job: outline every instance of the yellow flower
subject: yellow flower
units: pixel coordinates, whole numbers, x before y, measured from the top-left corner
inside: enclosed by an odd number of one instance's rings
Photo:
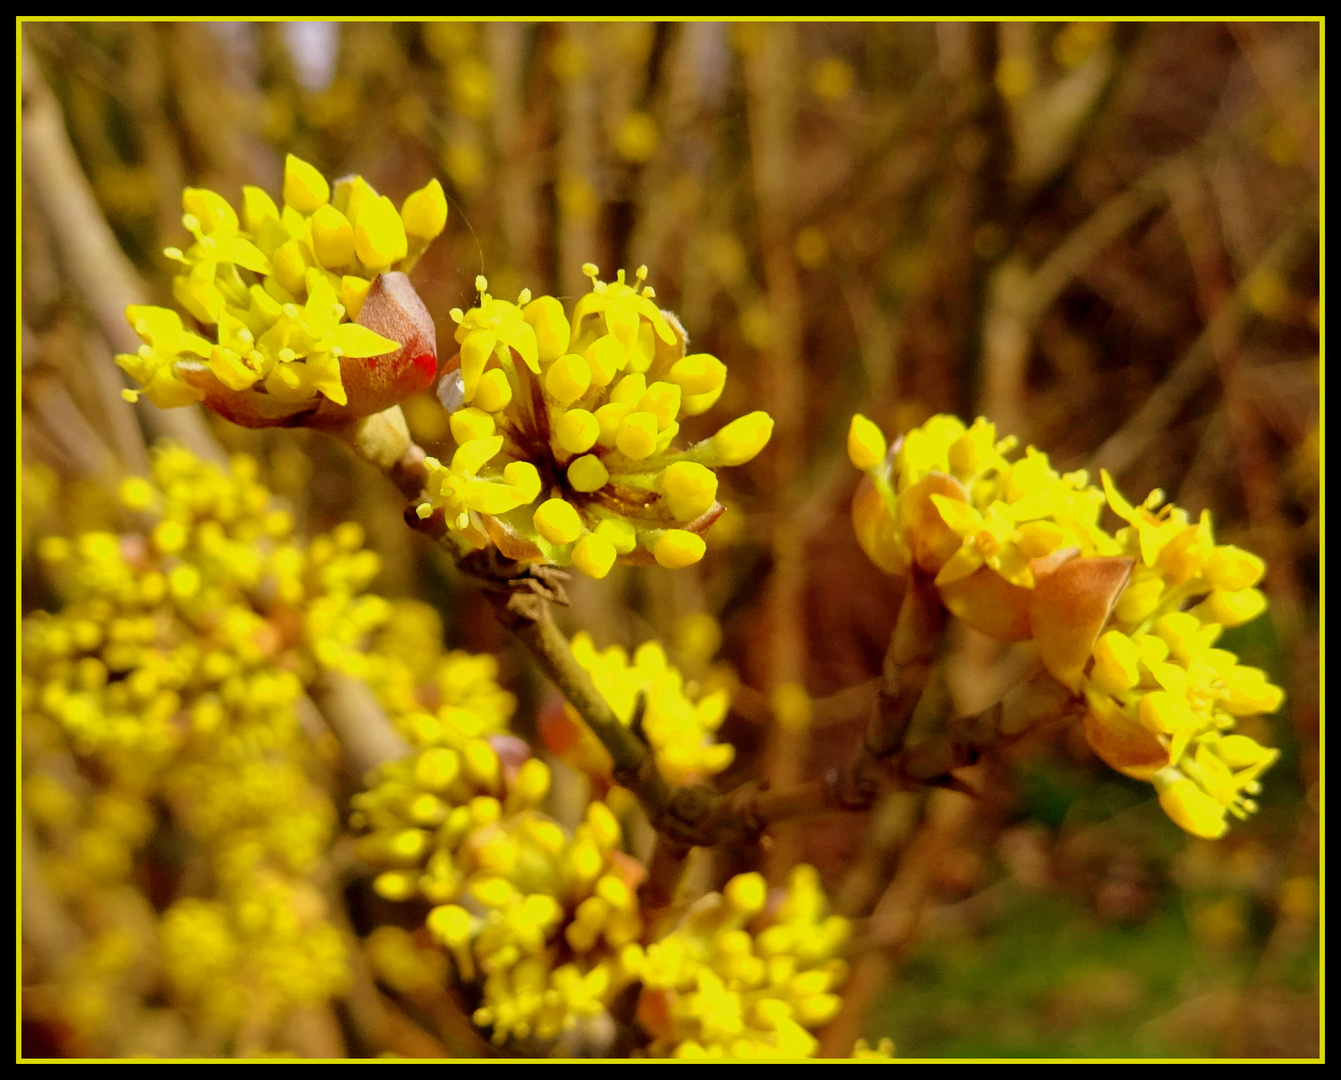
[[[431,318],[399,270],[406,270],[445,224],[445,202],[435,180],[405,200],[413,224],[409,232],[393,205],[358,176],[330,186],[312,166],[291,155],[286,160],[283,208],[259,188],[245,187],[243,219],[218,193],[202,189],[185,190],[183,222],[196,240],[185,252],[169,247],[167,255],[183,265],[173,284],[176,298],[200,323],[215,327],[211,339],[183,330],[179,319],[164,309],[131,307],[126,314],[147,344],[137,353],[116,358],[155,403],[165,407],[200,401],[235,422],[254,427],[291,423],[303,416],[336,423],[377,412],[427,387],[436,370],[436,349]],[[375,364],[352,363],[375,358]]]
[[[616,561],[650,563],[676,569],[701,560],[707,548],[701,535],[721,512],[715,466],[744,464],[760,452],[770,439],[773,420],[761,411],[741,417],[687,450],[674,448],[682,417],[703,412],[719,398],[727,376],[724,364],[708,354],[685,354],[685,335],[669,314],[656,310],[642,267],[633,283],[599,281],[595,267],[587,266],[594,288],[576,304],[570,321],[558,299],[523,292],[515,305],[489,295],[485,279],[477,279],[480,303],[468,311],[453,311],[461,347],[459,367],[450,366],[438,389],[459,445],[492,436],[503,441],[478,476],[493,479],[517,464],[533,466],[544,500],[495,512],[481,510],[473,528],[457,530],[464,543],[493,542],[509,558],[573,566],[591,577],[604,577]]]

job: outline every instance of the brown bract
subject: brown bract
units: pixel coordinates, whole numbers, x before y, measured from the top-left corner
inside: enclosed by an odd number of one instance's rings
[[[1038,645],[1041,659],[1053,677],[1074,692],[1078,691],[1082,675],[1097,639],[1131,575],[1135,559],[1118,556],[1094,556],[1067,560],[1038,581],[1032,592],[1029,614],[1034,638]]]

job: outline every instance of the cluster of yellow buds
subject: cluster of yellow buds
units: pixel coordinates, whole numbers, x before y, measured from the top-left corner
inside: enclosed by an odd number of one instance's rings
[[[161,408],[201,402],[233,421],[251,427],[346,421],[381,411],[428,387],[437,369],[433,321],[404,274],[445,226],[448,203],[437,179],[407,197],[399,210],[358,175],[330,183],[311,165],[290,154],[285,165],[282,208],[261,188],[244,186],[242,216],[219,193],[188,187],[183,193],[184,225],[196,241],[185,250],[169,247],[165,253],[182,266],[174,281],[174,296],[203,332],[188,328],[172,309],[132,304],[126,316],[143,342],[139,352],[117,356],[117,362],[143,386],[125,394],[133,401],[141,392]]]
[[[425,899],[433,905],[425,923],[431,936],[451,957],[459,980],[479,988],[481,1003],[473,1017],[500,1046],[510,1038],[554,1039],[581,1023],[603,1015],[615,994],[630,982],[642,953],[637,941],[644,930],[634,893],[643,868],[619,850],[622,828],[605,802],[590,802],[583,821],[572,834],[536,809],[549,792],[550,770],[511,735],[483,739],[458,732],[454,746],[436,745],[382,767],[353,803],[352,826],[368,831],[358,842],[358,853],[370,864],[388,867],[374,879],[374,890],[389,900]]]
[[[850,426],[848,448],[852,462],[866,473],[853,504],[854,527],[865,551],[884,571],[898,575],[912,567],[933,577],[946,608],[969,626],[1002,641],[1034,640],[1048,672],[1089,704],[1084,731],[1097,754],[1114,767],[1155,784],[1163,808],[1178,825],[1202,837],[1222,836],[1229,813],[1242,817],[1253,808],[1259,775],[1279,756],[1243,734],[1230,734],[1237,718],[1276,711],[1284,697],[1261,670],[1241,665],[1233,652],[1213,647],[1224,627],[1243,624],[1266,610],[1265,596],[1255,587],[1266,569],[1258,557],[1231,545],[1215,545],[1208,511],[1195,522],[1155,491],[1137,508],[1122,498],[1106,473],[1095,487],[1084,470],[1058,475],[1044,454],[1031,447],[1012,461],[1013,439],[997,440],[994,425],[981,418],[968,427],[952,416],[936,416],[889,448],[877,425],[858,414]],[[1127,524],[1111,535],[1098,522],[1105,506]]]
[[[702,414],[718,400],[725,384],[726,366],[707,353],[685,355],[686,335],[673,315],[656,307],[642,267],[630,284],[621,270],[613,283],[599,280],[597,267],[585,265],[593,286],[568,316],[558,299],[523,292],[515,304],[490,296],[485,278],[478,278],[479,304],[468,311],[454,310],[460,354],[450,362],[438,388],[458,447],[448,465],[430,458],[429,499],[418,508],[422,518],[441,510],[448,528],[470,547],[493,542],[509,558],[573,566],[593,578],[605,577],[616,560],[678,568],[697,562],[706,551],[702,534],[721,513],[714,467],[744,464],[762,450],[771,435],[772,421],[764,412],[748,413],[685,451],[672,448],[683,417]]]
[[[339,930],[325,918],[325,902],[319,890],[309,883],[260,874],[224,902],[193,898],[179,900],[164,913],[160,932],[164,970],[176,994],[215,1027],[264,1026],[291,1009],[324,1001],[345,991],[349,981],[347,947]]]
[[[44,872],[60,895],[93,908],[92,891],[115,909],[156,822],[155,806],[165,807],[181,832],[200,846],[218,891],[216,898],[178,901],[161,921],[166,971],[187,1005],[240,1018],[243,1004],[262,998],[273,1009],[325,1000],[339,992],[347,975],[343,941],[311,883],[337,818],[333,803],[310,773],[318,748],[304,731],[300,711],[304,689],[322,667],[347,667],[392,607],[380,598],[360,595],[380,566],[357,526],[343,526],[306,544],[294,540],[290,514],[274,506],[250,459],[239,457],[227,472],[179,448],[163,447],[154,453],[150,478],[130,477],[120,486],[120,528],[41,538],[37,551],[65,602],[57,611],[30,614],[23,622],[22,683],[26,810],[41,846]],[[61,780],[61,761],[69,754],[91,762],[92,782]],[[92,981],[80,991],[87,1018],[98,1013]],[[218,932],[191,945],[202,919]],[[116,1001],[113,982],[101,998]]]
[[[621,722],[629,726],[640,713],[641,726],[662,775],[672,784],[690,784],[703,781],[725,770],[734,759],[734,746],[714,741],[714,734],[727,715],[731,694],[723,687],[705,693],[695,681],[686,681],[678,669],[670,664],[661,643],[652,640],[638,647],[631,656],[617,644],[599,651],[586,631],[577,633],[570,644],[576,661],[591,674],[595,684]],[[609,755],[570,705],[563,718],[542,718],[542,733],[551,749],[591,774],[609,778],[612,765]]]
[[[494,655],[443,650],[441,620],[436,610],[423,602],[401,598],[388,602],[385,617],[373,634],[366,652],[357,653],[358,661],[349,673],[366,681],[401,734],[416,748],[439,746],[461,747],[461,739],[505,734],[517,700],[497,683],[499,664]]]
[[[803,864],[794,870],[785,893],[771,895],[759,873],[742,874],[731,879],[720,893],[710,893],[691,907],[674,930],[647,948],[638,974],[645,987],[639,1005],[638,1020],[653,1037],[650,1054],[683,1058],[802,1058],[814,1055],[819,1044],[811,1032],[835,1017],[842,1002],[836,992],[847,976],[847,965],[837,954],[851,933],[848,920],[829,914],[816,870]]]

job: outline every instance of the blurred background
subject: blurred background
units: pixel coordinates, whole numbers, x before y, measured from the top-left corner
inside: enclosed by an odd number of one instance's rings
[[[454,646],[501,653],[523,734],[553,701],[439,550],[406,532],[396,492],[336,444],[306,431],[250,432],[186,410],[162,414],[125,405],[112,355],[138,344],[119,314],[127,302],[172,303],[166,245],[182,244],[180,188],[205,185],[237,203],[244,182],[278,192],[289,151],[334,177],[356,171],[396,201],[437,175],[452,201],[447,229],[413,274],[450,356],[453,307],[471,307],[478,273],[505,299],[527,287],[571,300],[587,290],[580,266],[648,268],[660,304],[679,313],[695,350],[717,354],[731,370],[724,398],[690,439],[753,407],[778,421],[769,451],[723,478],[725,513],[702,564],[686,571],[617,568],[604,582],[576,581],[567,622],[606,644],[673,638],[688,614],[711,613],[741,688],[721,736],[739,749],[727,786],[751,776],[809,777],[846,758],[860,731],[828,722],[828,696],[878,674],[901,588],[868,563],[853,538],[847,510],[858,478],[843,449],[850,415],[863,411],[893,436],[940,412],[987,416],[1067,469],[1106,467],[1133,501],[1157,486],[1189,511],[1213,510],[1217,536],[1265,556],[1271,611],[1224,641],[1287,689],[1285,708],[1248,733],[1281,750],[1256,816],[1216,844],[1186,837],[1160,813],[1152,791],[1097,762],[1077,731],[1046,732],[971,770],[978,797],[893,793],[867,818],[833,816],[780,829],[764,862],[814,862],[837,906],[879,945],[855,964],[842,1035],[892,1036],[901,1056],[1312,1056],[1318,1052],[1319,418],[1319,25],[1315,23],[421,24],[27,23],[23,28],[22,461],[24,533],[98,523],[124,471],[143,471],[147,442],[160,435],[251,454],[307,532],[355,518],[384,559],[377,592],[432,600]],[[932,690],[946,710],[987,706],[1020,668],[1013,652],[962,632]],[[431,453],[451,450],[445,415],[429,393],[404,407],[413,432]],[[802,687],[809,730],[784,740],[765,721]],[[24,613],[51,601],[33,563],[24,558]],[[718,851],[718,875],[755,865],[757,851]],[[56,484],[77,493],[52,507]]]

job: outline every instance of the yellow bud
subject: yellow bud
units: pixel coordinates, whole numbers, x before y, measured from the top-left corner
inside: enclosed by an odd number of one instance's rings
[[[516,489],[518,493],[522,495],[524,503],[530,503],[539,495],[542,485],[538,471],[531,462],[511,462],[504,468],[503,475],[504,481]]]
[[[373,883],[373,890],[382,898],[396,902],[401,902],[411,899],[416,893],[416,881],[413,875],[397,871],[388,871],[377,876]]]
[[[536,529],[546,540],[557,545],[565,545],[573,542],[581,535],[583,527],[580,517],[571,504],[560,498],[551,498],[539,506],[534,513],[533,522]]]
[[[768,444],[773,427],[773,420],[766,412],[756,411],[729,423],[708,440],[711,457],[710,464],[729,466],[742,465],[754,458]]]
[[[625,418],[617,434],[615,442],[619,451],[632,460],[642,460],[655,452],[657,437],[657,421],[653,414],[646,412],[631,412]]]
[[[311,218],[312,241],[314,252],[320,263],[328,269],[347,265],[354,257],[354,229],[346,217],[326,203],[317,209]]]
[[[965,432],[952,442],[947,451],[947,461],[953,473],[958,477],[967,478],[977,472],[982,463],[982,441],[978,439],[970,432]]]
[[[454,439],[460,445],[472,440],[492,437],[495,432],[495,422],[492,414],[474,406],[461,409],[451,415],[449,421],[451,431]]]
[[[672,383],[680,387],[686,397],[720,393],[724,385],[727,372],[725,365],[718,359],[705,353],[687,355],[675,362],[665,377]]]
[[[1232,769],[1243,769],[1273,762],[1279,754],[1277,750],[1264,747],[1248,736],[1237,734],[1231,734],[1221,738],[1215,746],[1216,754]]]
[[[243,222],[247,232],[254,234],[259,232],[264,222],[272,219],[279,220],[280,212],[270,195],[260,188],[248,185],[243,187]]]
[[[586,493],[595,492],[605,485],[609,479],[609,472],[599,458],[589,454],[578,458],[569,465],[567,473],[569,482],[575,490]]]
[[[1112,694],[1120,693],[1133,687],[1139,682],[1139,652],[1131,639],[1117,630],[1110,630],[1099,638],[1093,649],[1094,665],[1091,678],[1105,691]]]
[[[168,519],[160,522],[155,528],[152,536],[154,547],[163,554],[176,554],[183,549],[187,541],[189,534],[187,527],[180,522]]]
[[[763,910],[767,897],[767,887],[764,879],[760,873],[747,873],[734,876],[724,888],[723,894],[730,905],[736,912],[747,917],[751,917]]]
[[[1169,817],[1185,831],[1204,838],[1217,839],[1227,830],[1224,806],[1205,792],[1193,781],[1171,767],[1160,770],[1154,778],[1161,806]]]
[[[1158,576],[1132,583],[1123,592],[1114,609],[1115,616],[1121,622],[1131,624],[1143,622],[1157,607],[1164,589],[1164,582]]]
[[[458,948],[468,943],[470,939],[472,917],[465,909],[455,905],[443,905],[431,910],[426,920],[426,926],[432,936],[441,943],[452,948]]]
[[[301,245],[297,240],[290,239],[283,244],[276,250],[271,259],[274,276],[282,287],[295,296],[301,296],[305,291],[306,272],[308,268]]]
[[[679,411],[681,399],[681,391],[678,386],[667,382],[654,382],[640,398],[636,406],[637,410],[652,413],[656,418],[659,430],[666,430],[674,421]]]
[[[464,762],[467,774],[478,783],[491,788],[496,785],[499,777],[500,765],[497,755],[487,741],[480,739],[471,739],[464,748]]]
[[[505,371],[500,368],[493,368],[486,371],[481,377],[477,385],[475,394],[472,400],[472,405],[491,413],[498,412],[505,408],[512,398],[512,390]]]
[[[705,466],[691,462],[674,462],[664,470],[660,478],[661,487],[668,497],[672,515],[678,520],[691,521],[710,508],[715,500],[718,483],[716,475]]]
[[[456,779],[460,772],[460,758],[455,750],[444,747],[434,747],[424,751],[415,762],[415,779],[423,787],[432,792],[441,792],[446,790]]]
[[[588,804],[585,817],[585,824],[590,828],[592,836],[601,848],[608,849],[616,845],[622,838],[622,829],[609,807],[604,802],[593,802]]]
[[[645,376],[640,373],[632,373],[625,376],[615,385],[610,394],[610,401],[635,407],[646,392],[647,387]]]
[[[575,546],[572,555],[573,565],[582,573],[595,579],[601,579],[607,575],[615,560],[617,553],[611,542],[598,533],[589,533],[581,538]]]
[[[512,786],[512,792],[532,805],[540,803],[548,793],[551,779],[549,767],[538,758],[531,758],[526,761],[518,771]]]
[[[1145,693],[1139,702],[1138,713],[1140,721],[1147,729],[1159,734],[1171,734],[1194,727],[1196,719],[1185,697],[1162,690]]]
[[[626,404],[610,402],[595,410],[594,416],[599,426],[598,442],[604,447],[613,448],[616,444],[616,440],[625,419],[632,411],[632,407]]]
[[[565,408],[585,394],[591,383],[592,370],[586,360],[580,355],[570,353],[562,356],[554,362],[545,375],[545,387],[550,396]]]
[[[626,362],[626,353],[624,347],[612,336],[607,334],[593,342],[585,351],[583,355],[588,362],[591,370],[591,386],[604,387],[612,381],[616,373],[623,368]]]
[[[1207,621],[1219,623],[1227,627],[1235,627],[1250,621],[1262,613],[1267,608],[1267,597],[1257,588],[1245,588],[1234,592],[1217,588],[1192,612]]]
[[[849,430],[847,443],[848,455],[854,466],[863,471],[868,471],[883,461],[887,451],[886,441],[878,426],[861,414],[855,414],[852,419]]]
[[[606,518],[600,522],[596,529],[596,534],[609,542],[619,554],[630,554],[637,545],[637,538],[635,529],[629,522],[618,518]]]
[[[1223,675],[1224,693],[1221,703],[1225,710],[1236,716],[1245,716],[1263,713],[1274,713],[1283,702],[1284,694],[1282,689],[1270,683],[1262,670],[1244,666],[1235,666]]]
[[[423,241],[431,241],[442,233],[448,217],[448,206],[441,183],[435,178],[422,188],[408,195],[402,205],[401,216],[406,233]]]
[[[684,530],[673,529],[664,531],[653,545],[652,553],[657,563],[665,568],[676,569],[691,565],[702,559],[706,549],[706,544],[700,536]]]
[[[1169,648],[1166,642],[1154,634],[1140,634],[1132,639],[1137,646],[1141,661],[1145,664],[1152,667],[1166,661],[1169,654]]]
[[[1201,629],[1201,621],[1195,616],[1186,612],[1173,612],[1160,617],[1154,624],[1154,632],[1172,647],[1178,646],[1183,640]]]
[[[315,167],[291,154],[286,157],[283,187],[283,198],[286,204],[302,214],[311,214],[329,201],[330,185]]]
[[[536,335],[539,360],[543,363],[554,361],[568,351],[571,331],[569,322],[559,301],[551,296],[542,296],[527,304],[523,310],[524,320],[532,326]]]
[[[416,860],[426,853],[431,843],[429,834],[418,829],[403,829],[388,840],[387,847],[388,854],[398,860],[411,861]]]
[[[584,453],[594,445],[601,432],[600,424],[591,412],[581,409],[570,409],[559,416],[554,426],[555,440],[562,449],[570,453]]]
[[[1260,581],[1265,571],[1265,562],[1258,556],[1232,545],[1217,545],[1212,551],[1205,564],[1204,571],[1207,580],[1216,588],[1235,592],[1252,587]]]
[[[387,197],[381,196],[364,206],[354,221],[355,239],[355,249],[359,259],[370,271],[382,271],[404,258],[409,247],[403,223],[393,204]]]

